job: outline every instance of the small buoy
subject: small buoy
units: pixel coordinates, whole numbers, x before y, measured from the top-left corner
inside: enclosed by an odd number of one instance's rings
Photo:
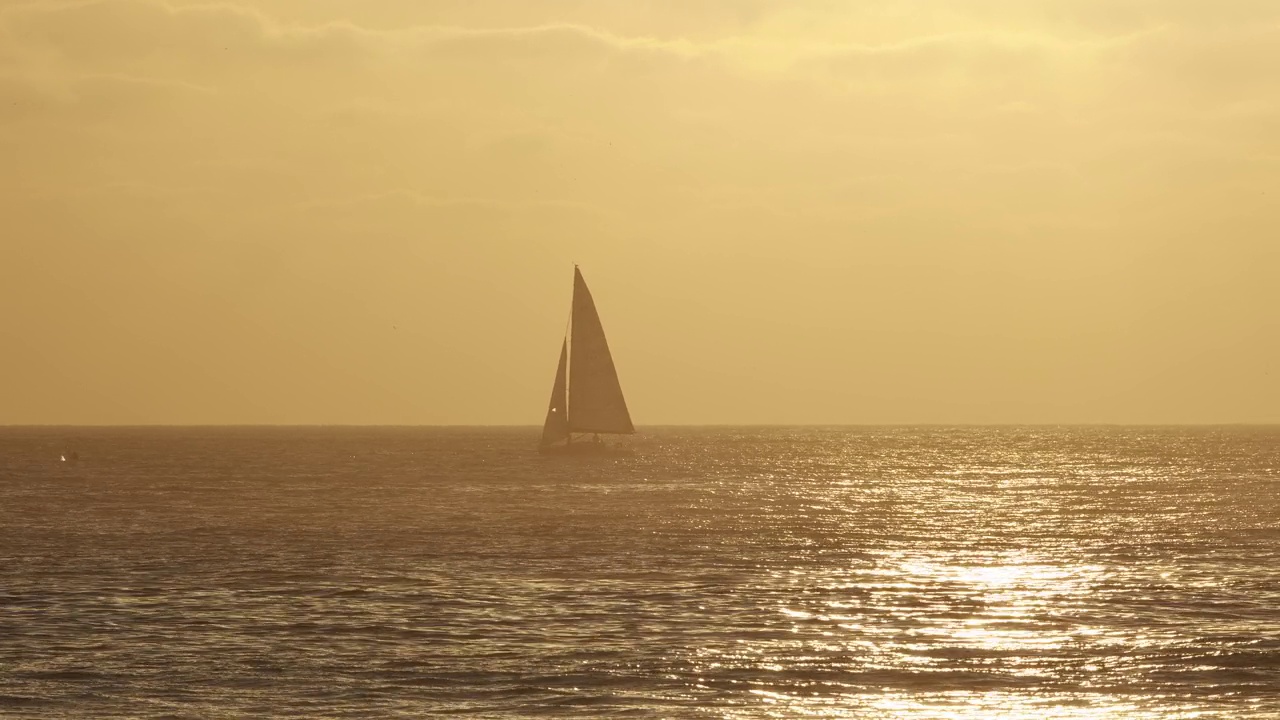
[[[65,462],[66,460],[66,459],[65,455],[61,455],[63,456],[60,456],[61,461]]]

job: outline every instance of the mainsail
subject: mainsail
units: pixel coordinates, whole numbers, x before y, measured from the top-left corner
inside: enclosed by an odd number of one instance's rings
[[[630,434],[634,429],[619,382],[616,370],[592,296],[579,270],[575,267],[574,288],[570,329],[563,345],[550,405],[544,426],[542,442],[543,446],[570,439],[572,433]]]

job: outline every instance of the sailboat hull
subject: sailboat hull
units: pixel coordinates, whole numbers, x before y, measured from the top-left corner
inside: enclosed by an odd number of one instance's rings
[[[539,453],[546,456],[593,457],[622,456],[635,455],[631,448],[608,445],[603,443],[589,442],[578,442],[566,444],[546,445],[540,446]]]

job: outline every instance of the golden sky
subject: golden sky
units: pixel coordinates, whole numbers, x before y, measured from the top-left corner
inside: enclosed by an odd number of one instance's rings
[[[1280,3],[1273,0],[899,0],[877,3],[776,0],[279,0],[206,2],[6,0],[0,13],[0,423],[240,423],[539,424],[545,411],[578,262],[593,290],[636,423],[1280,422]]]

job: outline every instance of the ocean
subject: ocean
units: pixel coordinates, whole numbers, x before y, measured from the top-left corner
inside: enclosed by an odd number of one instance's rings
[[[814,428],[643,428],[632,457],[541,457],[535,451],[539,429],[336,428],[0,428],[0,718],[564,717],[695,718],[1280,718],[1280,427],[817,427]]]

